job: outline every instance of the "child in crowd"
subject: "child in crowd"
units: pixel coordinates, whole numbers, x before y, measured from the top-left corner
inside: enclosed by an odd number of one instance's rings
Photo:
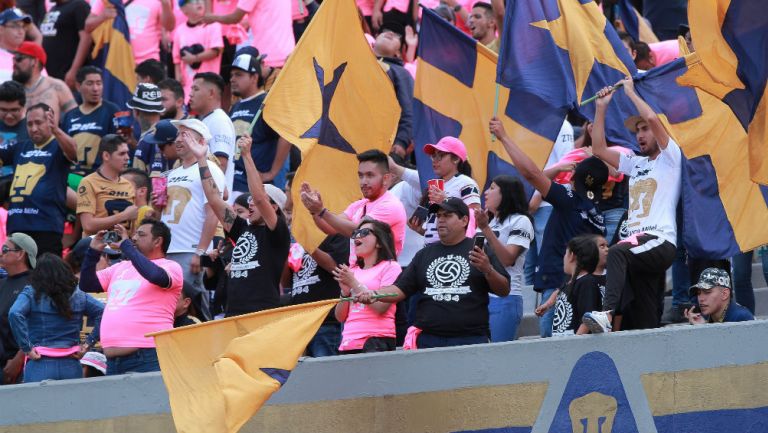
[[[173,62],[175,66],[175,75],[184,87],[184,94],[189,97],[194,76],[198,73],[207,72],[220,73],[220,65],[223,46],[221,25],[217,23],[205,24],[201,21],[205,13],[204,0],[179,0],[182,11],[187,18],[187,22],[175,29],[173,45]]]
[[[333,273],[336,280],[340,283],[342,296],[347,297],[357,292],[366,290],[375,291],[382,287],[392,285],[401,272],[401,267],[397,264],[393,236],[389,224],[374,220],[364,220],[352,234],[357,261],[356,265],[351,268],[343,264],[337,267]],[[396,304],[377,302],[368,305],[349,302],[340,302],[335,308],[336,319],[344,325],[339,353],[343,354],[377,352],[394,350],[396,342],[395,321]]]

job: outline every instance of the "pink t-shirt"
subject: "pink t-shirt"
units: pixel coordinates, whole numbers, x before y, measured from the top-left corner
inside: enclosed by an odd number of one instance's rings
[[[393,9],[397,10],[404,13],[407,13],[410,1],[411,0],[387,0],[383,8],[383,12],[387,12]]]
[[[223,48],[222,33],[221,24],[215,23],[204,25],[199,24],[191,28],[188,23],[177,27],[174,34],[173,51],[173,64],[180,64],[181,74],[181,82],[188,100],[191,90],[192,82],[195,74],[203,72],[212,72],[218,74],[220,73],[221,54],[221,49],[219,55],[211,59],[204,61],[197,70],[193,69],[190,64],[182,63],[180,52],[181,48],[191,46],[195,44],[201,44],[205,50],[213,48]]]
[[[130,41],[133,49],[136,65],[147,59],[154,59],[159,60],[159,46],[162,35],[162,8],[160,0],[133,0],[126,8],[126,16],[130,32]],[[104,0],[91,0],[91,15],[100,15],[104,9]]]
[[[655,57],[656,62],[656,66],[660,66],[670,62],[680,57],[680,53],[678,40],[667,40],[655,43],[650,43],[649,46]]]
[[[0,48],[0,82],[8,81],[12,79],[13,67],[13,54],[5,50]]]
[[[295,39],[293,33],[293,26],[291,2],[284,0],[277,1],[271,0],[238,0],[237,8],[248,13],[253,46],[258,49],[261,54],[268,54],[264,61],[266,65],[273,67],[282,67],[295,46]]]
[[[307,17],[308,13],[304,0],[291,0],[292,10],[292,20],[298,20]]]
[[[228,39],[229,43],[233,45],[237,45],[247,40],[247,33],[241,24],[237,23],[238,24],[222,24],[222,32],[224,37]],[[213,0],[213,14],[221,16],[230,14],[237,9],[237,4],[236,0]]]
[[[357,303],[352,303],[349,308],[348,316],[344,324],[341,343],[339,347],[340,351],[362,349],[367,339],[371,337],[384,337],[395,338],[395,319],[396,304],[391,304],[384,314],[380,314],[369,305]],[[370,290],[378,290],[382,287],[393,284],[401,272],[399,264],[395,261],[383,261],[368,269],[362,269],[356,266],[352,268],[356,279]]]
[[[372,14],[373,9],[374,5],[374,0],[356,0],[356,4],[357,6],[360,10],[363,16],[371,16]]]
[[[582,147],[569,152],[558,161],[558,164],[569,163],[571,162],[578,163],[591,156]],[[573,172],[561,172],[552,180],[559,184],[568,184],[571,180],[573,176]],[[620,146],[613,146],[609,148],[625,154],[629,156],[633,154],[631,150]],[[624,173],[619,173],[615,176],[609,176],[609,181],[617,182],[622,182],[624,178]]]
[[[407,218],[403,204],[396,196],[388,190],[377,199],[373,201],[366,199],[362,199],[352,203],[347,208],[344,213],[351,221],[357,224],[366,216],[376,220],[384,222],[390,225],[394,237],[396,253],[399,255],[403,248]],[[350,254],[350,264],[356,264],[356,257],[353,246],[351,243]]]
[[[183,283],[183,270],[179,264],[164,258],[151,261],[163,269],[170,275],[172,287],[165,289],[150,283],[141,276],[130,261],[123,261],[97,273],[100,284],[108,294],[107,303],[104,310],[101,322],[101,343],[103,347],[127,347],[150,348],[155,347],[154,339],[145,337],[145,334],[173,328],[175,309],[180,296]]]

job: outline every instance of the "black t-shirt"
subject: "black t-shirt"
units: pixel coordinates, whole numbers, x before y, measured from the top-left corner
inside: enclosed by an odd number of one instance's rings
[[[627,208],[628,188],[629,176],[625,175],[623,180],[620,182],[608,181],[604,186],[602,200],[597,204],[598,209],[602,212],[613,209],[620,208]]]
[[[27,271],[14,276],[10,276],[0,284],[0,350],[0,360],[3,367],[7,360],[14,357],[19,349],[9,325],[8,314],[19,293],[27,286],[28,276]]]
[[[236,242],[233,252],[227,292],[226,316],[233,316],[279,307],[279,282],[290,249],[290,232],[284,218],[279,216],[274,230],[269,230],[266,225],[253,225],[238,216],[227,234],[228,238]]]
[[[55,3],[43,20],[40,26],[40,30],[43,36],[43,47],[47,55],[46,69],[49,75],[62,80],[71,66],[76,54],[79,39],[79,31],[84,30],[86,19],[90,12],[90,5],[85,0],[68,0],[62,3]]]
[[[488,301],[489,285],[484,275],[469,263],[469,253],[473,246],[473,239],[467,238],[458,244],[451,246],[444,245],[440,242],[429,244],[417,253],[408,267],[404,270],[395,283],[406,295],[421,294],[416,307],[414,325],[427,333],[446,337],[488,335],[489,330]],[[508,274],[496,259],[492,257],[491,262],[496,271],[508,278]]]
[[[555,306],[552,335],[557,336],[570,335],[574,334],[582,322],[582,318],[585,313],[592,311],[602,311],[602,302],[605,290],[606,277],[603,275],[596,275],[588,274],[578,278],[570,289],[561,290],[557,298]]]
[[[0,121],[0,150],[7,150],[12,153],[17,143],[22,142],[29,139],[26,124],[26,120],[22,119],[19,123],[12,127],[7,126],[4,122]],[[0,179],[9,178],[14,174],[14,168],[10,161],[4,162],[0,170]]]
[[[300,304],[336,298],[340,297],[340,286],[331,273],[322,268],[306,250],[303,255],[301,268],[293,274],[293,279],[291,291],[291,305]],[[319,245],[318,249],[329,254],[336,263],[343,264],[348,262],[350,244],[348,238],[337,234],[329,236]],[[332,309],[324,323],[338,323]]]

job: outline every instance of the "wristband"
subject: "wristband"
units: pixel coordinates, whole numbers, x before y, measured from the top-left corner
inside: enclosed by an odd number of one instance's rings
[[[328,209],[326,208],[324,208],[317,214],[318,218],[323,218],[324,214],[326,213]]]
[[[205,255],[205,250],[198,248],[195,252],[195,253],[197,256],[201,256]]]

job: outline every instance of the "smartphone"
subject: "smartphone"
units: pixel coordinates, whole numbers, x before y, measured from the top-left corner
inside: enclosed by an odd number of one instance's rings
[[[483,250],[485,243],[486,239],[485,236],[481,235],[476,235],[474,238],[474,247],[478,247],[479,249]]]
[[[429,212],[427,208],[423,206],[418,206],[411,216],[411,218],[417,218],[418,220],[423,222],[427,220]]]
[[[152,190],[155,194],[155,199],[154,204],[159,207],[163,207],[167,205],[167,178],[163,177],[151,177],[152,186]]]
[[[103,239],[105,243],[110,244],[117,243],[120,241],[120,237],[116,231],[109,231],[104,235]]]
[[[692,313],[697,313],[699,312],[698,305],[688,302],[687,303],[683,303],[679,305],[680,310],[681,312],[692,309],[693,307]]]
[[[215,267],[214,266],[214,261],[206,254],[200,256],[200,266],[211,268]]]

